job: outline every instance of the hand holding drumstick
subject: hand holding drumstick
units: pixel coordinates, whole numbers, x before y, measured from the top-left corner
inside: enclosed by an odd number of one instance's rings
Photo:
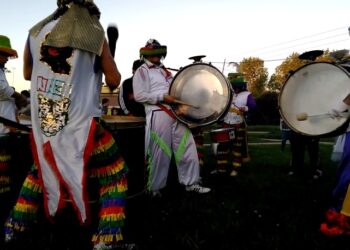
[[[200,107],[195,106],[192,104],[182,101],[178,99],[173,96],[169,95],[164,95],[164,98],[163,99],[165,103],[170,104],[178,104],[187,106],[198,109]]]

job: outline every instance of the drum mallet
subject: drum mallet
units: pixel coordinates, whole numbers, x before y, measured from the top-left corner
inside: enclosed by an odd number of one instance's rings
[[[332,116],[328,113],[318,114],[309,115],[305,112],[301,112],[303,113],[298,113],[296,116],[297,120],[300,121],[304,121],[308,119],[310,117],[328,116],[330,117]],[[346,112],[340,112],[339,115],[338,119],[342,117],[347,117],[345,113]]]
[[[190,104],[186,102],[176,99],[174,99],[173,102],[174,103],[188,106],[194,108],[198,109],[200,107],[195,106],[192,104]]]

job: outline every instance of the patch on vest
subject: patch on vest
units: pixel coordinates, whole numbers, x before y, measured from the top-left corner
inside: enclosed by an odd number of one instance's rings
[[[43,133],[48,137],[56,135],[59,131],[63,129],[63,127],[67,125],[68,119],[68,109],[70,105],[70,101],[67,97],[60,100],[54,100],[47,98],[40,94],[38,95],[39,111],[40,127]]]
[[[73,53],[73,48],[69,47],[58,48],[45,45],[40,46],[40,52],[41,56],[40,61],[45,63],[50,67],[53,72],[61,74],[69,75],[71,71],[71,66],[69,62],[69,58],[71,58]],[[45,38],[46,39],[48,33]]]

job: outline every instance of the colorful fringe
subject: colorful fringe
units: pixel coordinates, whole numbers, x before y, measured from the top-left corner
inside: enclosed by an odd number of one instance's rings
[[[34,164],[29,174],[26,178],[24,182],[20,192],[19,197],[5,224],[5,238],[10,240],[14,238],[15,233],[20,232],[24,232],[28,230],[30,226],[36,222],[37,218],[39,205],[42,200],[42,185],[38,179],[37,170]]]
[[[324,234],[328,236],[349,235],[350,235],[350,217],[348,217],[343,214],[336,211],[332,209],[329,209],[326,213],[325,218],[326,216],[326,222],[321,224],[320,229],[320,231]]]
[[[99,192],[99,200],[100,206],[98,227],[95,234],[92,237],[93,244],[96,245],[100,243],[113,244],[123,240],[122,232],[121,228],[123,227],[125,218],[125,208],[127,185],[127,180],[126,176],[127,168],[124,161],[120,155],[117,147],[112,136],[108,133],[105,133],[105,135],[100,141],[98,145],[94,150],[89,163],[89,178],[97,178],[100,187]]]
[[[99,185],[99,201],[100,205],[99,218],[99,223],[96,232],[92,237],[93,244],[104,243],[116,243],[123,240],[122,231],[121,229],[124,224],[125,216],[125,208],[127,185],[127,168],[124,161],[119,152],[112,135],[106,131],[100,132],[99,137],[95,137],[94,145],[94,149],[88,163],[88,175],[91,180],[96,179]],[[42,183],[39,182],[37,168],[33,166],[22,187],[18,200],[7,221],[5,227],[5,236],[7,241],[13,240],[17,233],[27,231],[31,225],[37,221],[39,203],[41,206],[43,202],[42,187]]]

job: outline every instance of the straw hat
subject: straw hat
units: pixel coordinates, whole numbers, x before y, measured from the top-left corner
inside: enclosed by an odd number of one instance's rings
[[[11,48],[11,45],[10,40],[7,36],[1,35],[0,36],[0,52],[5,53],[9,55],[9,57],[17,58],[18,56],[17,51]]]

